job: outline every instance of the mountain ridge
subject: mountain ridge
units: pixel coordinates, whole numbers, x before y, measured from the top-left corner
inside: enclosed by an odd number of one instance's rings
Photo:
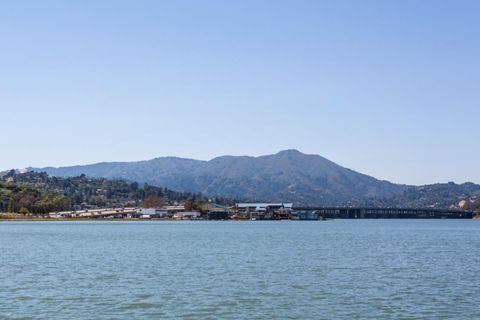
[[[422,186],[397,184],[370,176],[339,165],[319,155],[313,154],[305,154],[295,149],[287,149],[271,155],[251,156],[234,156],[228,155],[216,157],[210,160],[199,160],[169,156],[134,162],[101,162],[95,164],[65,167],[28,168],[33,171],[45,172],[51,175],[69,177],[84,174],[95,177],[122,179],[164,187],[179,191],[194,192],[201,192],[206,195],[239,198],[249,201],[277,201],[292,202],[304,205],[313,205],[336,206],[341,205],[398,206],[411,203],[423,206],[435,206],[437,202],[445,206],[458,198],[480,193],[480,186],[472,183],[473,187],[467,188],[457,184],[448,186],[450,193],[439,187],[427,188],[428,192],[422,191]],[[448,197],[447,201],[436,199],[435,190],[440,190]]]

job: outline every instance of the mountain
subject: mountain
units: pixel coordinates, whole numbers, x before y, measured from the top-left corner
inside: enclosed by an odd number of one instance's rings
[[[54,176],[76,176],[83,174],[93,177],[119,178],[157,186],[167,187],[174,190],[192,192],[201,192],[206,195],[239,198],[249,201],[266,201],[293,202],[299,205],[320,205],[329,206],[352,205],[385,206],[402,206],[409,203],[424,207],[434,205],[436,196],[421,194],[419,187],[395,184],[377,179],[340,166],[318,155],[308,155],[295,150],[285,150],[276,154],[257,157],[243,156],[223,156],[207,161],[169,157],[157,158],[149,161],[100,163],[91,165],[55,168],[37,168],[32,170],[47,173]],[[446,201],[455,201],[457,196],[463,194],[460,185],[448,186],[454,190],[448,199],[441,202],[444,207]],[[469,192],[480,192],[480,186],[474,185]]]
[[[205,194],[240,198],[252,201],[280,201],[301,204],[333,205],[355,203],[366,199],[391,197],[404,191],[407,187],[376,179],[340,166],[318,155],[307,155],[295,150],[286,150],[273,155],[256,157],[240,156],[224,156],[215,158],[209,161],[203,161],[170,157],[157,158],[149,161],[101,163],[83,166],[33,169],[35,171],[42,171],[54,176],[76,176],[83,174],[94,177],[118,178],[165,187],[180,191],[201,192]]]

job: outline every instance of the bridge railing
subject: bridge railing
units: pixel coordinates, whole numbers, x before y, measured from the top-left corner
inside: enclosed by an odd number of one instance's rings
[[[295,212],[315,212],[315,215],[319,218],[337,218],[352,219],[375,218],[408,218],[412,219],[419,218],[427,219],[438,218],[469,219],[473,218],[473,212],[469,211],[433,209],[397,208],[372,208],[350,207],[295,207],[291,210]]]

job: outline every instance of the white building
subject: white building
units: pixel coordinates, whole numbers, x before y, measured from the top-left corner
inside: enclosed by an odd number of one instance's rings
[[[196,219],[200,217],[200,212],[193,211],[191,212],[180,212],[176,213],[173,215],[173,219],[180,220],[187,220]]]
[[[157,214],[156,213],[156,209],[154,208],[138,208],[137,210],[137,214],[144,215],[148,215],[148,216]]]
[[[137,214],[141,216],[139,217],[145,219],[152,218],[159,218],[166,217],[168,214],[169,213],[165,210],[161,210],[153,208],[141,208],[137,209]]]
[[[237,210],[241,211],[245,211],[264,212],[269,210],[288,209],[292,209],[293,205],[293,203],[237,203],[236,206]]]

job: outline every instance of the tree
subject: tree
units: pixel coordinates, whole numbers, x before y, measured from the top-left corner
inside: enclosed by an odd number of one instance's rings
[[[149,195],[143,200],[142,205],[143,208],[160,208],[163,206],[164,202],[163,200],[155,195]]]
[[[191,198],[189,198],[184,204],[185,210],[188,211],[194,211],[199,209],[198,203],[197,203]]]
[[[474,203],[474,210],[478,216],[479,214],[480,216],[480,199],[477,199]]]
[[[23,207],[19,210],[20,215],[21,214],[26,215],[30,213],[30,212],[27,208]]]
[[[192,211],[194,207],[194,203],[193,199],[189,198],[191,199],[189,199],[184,203],[184,207],[186,211]]]
[[[12,213],[15,211],[14,208],[14,202],[12,198],[9,200],[7,212]]]

